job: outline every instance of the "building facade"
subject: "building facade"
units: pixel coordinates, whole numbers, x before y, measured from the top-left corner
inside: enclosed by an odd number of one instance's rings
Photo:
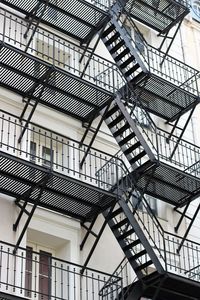
[[[198,1],[131,1],[44,0],[40,1],[1,0],[0,17],[1,88],[0,93],[0,192],[1,208],[0,293],[2,299],[60,299],[64,300],[117,299],[137,300],[141,299],[178,300],[200,299],[200,274],[199,197],[200,189],[199,168],[200,146],[199,120],[200,62],[199,58],[200,30]]]

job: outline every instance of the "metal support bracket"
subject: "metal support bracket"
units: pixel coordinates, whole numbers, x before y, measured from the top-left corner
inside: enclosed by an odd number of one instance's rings
[[[162,60],[160,64],[162,66],[163,63],[165,59],[168,54],[171,47],[175,38],[182,23],[183,19],[183,17],[179,22],[177,27],[172,37],[168,36],[169,32],[171,28],[167,31],[163,37],[163,39],[161,43],[159,48],[157,49],[161,51],[162,47],[163,47],[164,43],[165,42],[167,38],[171,40],[166,50]],[[160,34],[157,36],[161,36]]]
[[[107,106],[102,116],[101,117],[101,118],[94,134],[91,140],[83,157],[80,163],[80,168],[82,168],[84,162],[90,150],[98,132],[99,131],[102,124],[104,120],[104,116],[105,116],[111,104],[111,101],[110,101]],[[90,123],[90,127],[91,126],[93,119]],[[86,136],[86,134],[84,134],[84,139]],[[82,140],[80,146],[83,142],[83,138]],[[86,132],[88,132],[88,129],[86,129]]]
[[[200,210],[200,204],[199,204],[196,210],[190,223],[184,235],[184,237],[183,237],[181,242],[177,250],[178,255],[179,254],[182,247],[186,239],[193,224]]]
[[[105,28],[107,24],[106,22],[103,27],[101,29],[98,37],[93,48],[92,47],[92,52],[91,52],[87,61],[80,76],[81,79],[84,75],[86,70],[93,55],[98,45],[103,33]],[[90,40],[87,44],[85,49],[79,61],[79,63],[81,63],[89,46],[90,42]]]
[[[48,5],[49,1],[50,0],[47,0],[43,1],[39,1],[32,11],[30,12],[28,16],[29,22],[28,26],[24,35],[25,40],[28,37],[28,33],[30,29],[32,24],[35,26],[27,43],[25,49],[25,51],[26,53],[32,40],[38,27],[40,22],[41,22],[42,16],[43,16],[46,9]],[[36,24],[33,23],[36,16],[39,11],[39,17],[37,17],[37,19]],[[40,8],[40,7],[43,3],[43,7],[41,11]]]
[[[82,251],[85,244],[87,240],[87,239],[89,236],[91,234],[97,238],[99,236],[93,232],[92,229],[97,219],[97,215],[92,221],[89,227],[88,227],[83,224],[81,224],[82,228],[83,226],[87,231],[80,245],[80,250]]]
[[[100,239],[107,224],[107,219],[105,219],[103,223],[101,228],[100,229],[98,234],[89,253],[81,270],[80,273],[83,274],[90,260],[92,255],[93,255],[93,253]],[[110,210],[111,212],[113,209],[113,205]]]
[[[193,107],[188,117],[182,130],[179,136],[179,138],[178,138],[173,150],[169,158],[169,159],[173,159],[172,158],[179,144],[179,142],[180,142],[185,131],[191,118],[196,107],[196,105],[194,106]],[[172,132],[170,135],[171,138],[173,132],[175,128],[176,127],[173,127]],[[177,125],[177,121],[175,124]],[[169,137],[168,138],[169,140]]]
[[[40,92],[37,98],[32,106],[32,108],[27,119],[23,128],[18,139],[18,143],[20,143],[32,117],[35,111],[41,97],[47,84],[48,84],[49,79],[52,74],[54,70],[54,68],[52,67],[47,70],[47,71],[33,86],[29,92],[29,96],[24,108],[20,117],[20,120],[21,122],[27,109],[30,104],[31,99],[34,92],[37,87],[41,84],[42,84],[42,87]]]
[[[189,208],[190,202],[188,202],[184,209],[184,211],[183,211],[179,220],[177,224],[174,228],[175,232],[177,232],[181,224],[184,217],[186,217],[186,213],[188,208]]]
[[[33,187],[32,187],[23,195],[23,199],[25,197],[24,203],[21,207],[21,210],[18,216],[16,221],[13,225],[13,230],[16,231],[22,216],[23,216],[23,213],[26,213],[28,217],[25,223],[17,241],[13,251],[13,254],[16,254],[18,248],[22,240],[30,222],[39,202],[42,195],[45,187],[51,176],[51,169],[50,172],[37,184]],[[32,192],[36,189],[40,189],[39,193],[34,203],[29,212],[26,209],[26,207],[28,203],[28,198],[31,196]],[[18,203],[17,205],[19,206],[19,199],[17,199],[16,202]]]

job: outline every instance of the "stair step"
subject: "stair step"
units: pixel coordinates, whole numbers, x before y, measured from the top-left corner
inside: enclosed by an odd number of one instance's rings
[[[153,165],[151,160],[149,160],[147,161],[137,168],[137,173],[139,174],[143,174],[144,172],[144,170],[148,169]]]
[[[130,260],[134,260],[134,261],[146,254],[147,254],[147,252],[145,249],[143,250],[138,253],[137,253],[130,258]]]
[[[131,228],[131,229],[125,232],[118,237],[118,240],[122,240],[127,237],[131,235],[131,234],[135,232],[133,228]]]
[[[106,113],[105,117],[106,119],[113,115],[115,113],[119,110],[119,107],[116,105],[115,105]]]
[[[127,77],[135,72],[140,66],[138,63],[136,64],[127,71],[125,73],[126,78]]]
[[[142,242],[138,239],[134,241],[127,245],[123,247],[123,251],[126,251],[140,244]]]
[[[138,142],[137,142],[124,151],[124,154],[127,155],[134,151],[135,150],[140,146],[141,146],[141,144],[139,140]]]
[[[131,83],[134,85],[137,85],[140,81],[142,78],[143,80],[144,74],[145,73],[141,72],[135,76],[130,82]]]
[[[125,44],[125,42],[126,41],[122,40],[111,49],[110,50],[109,52],[112,54],[113,54]]]
[[[137,155],[134,157],[129,161],[131,165],[133,164],[146,155],[146,153],[144,149],[143,151],[142,151]]]
[[[117,209],[111,213],[110,218],[111,219],[112,219],[121,213],[123,212],[121,211],[123,211],[121,207]]]
[[[128,123],[124,123],[126,124],[124,125],[119,129],[115,132],[113,134],[114,137],[116,137],[120,135],[124,132],[129,128],[130,128],[129,124]]]
[[[108,46],[111,44],[120,37],[120,36],[119,32],[116,32],[112,37],[105,42],[105,45]]]
[[[124,117],[121,113],[117,118],[116,116],[116,119],[109,123],[108,126],[110,128],[114,127],[116,125],[125,118]]]
[[[127,143],[128,141],[135,137],[135,133],[133,132],[131,133],[118,143],[120,147]]]
[[[140,265],[136,268],[135,267],[135,272],[140,271],[146,268],[151,265],[152,265],[152,261],[150,260],[145,263]]]
[[[154,283],[158,280],[160,280],[160,274],[156,271],[152,272],[151,274],[149,274],[143,278],[143,279],[146,285],[147,283],[148,285]]]
[[[112,230],[115,230],[119,228],[128,223],[128,219],[126,218],[121,221],[112,226],[111,225]]]
[[[103,32],[102,37],[103,38],[104,38],[112,32],[115,28],[114,24],[112,24]]]
[[[129,48],[125,48],[122,52],[115,57],[114,60],[117,62],[123,58],[126,54],[130,53],[130,49]]]
[[[134,56],[130,56],[127,60],[122,63],[119,67],[122,69],[126,68],[131,62],[135,61],[135,60]]]

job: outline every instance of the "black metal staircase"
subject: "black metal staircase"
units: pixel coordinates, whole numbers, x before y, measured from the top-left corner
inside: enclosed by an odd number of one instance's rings
[[[184,4],[173,1],[118,1],[111,5],[109,12],[101,9],[85,1],[66,1],[57,5],[52,1],[37,1],[27,2],[24,6],[22,1],[14,0],[2,0],[3,3],[24,13],[29,21],[29,31],[32,26],[38,27],[39,19],[45,24],[66,33],[83,44],[90,41],[92,36],[110,20],[102,35],[102,40],[119,68],[123,76],[121,79],[124,84],[121,89],[113,83],[111,91],[96,85],[97,77],[105,77],[105,70],[92,77],[94,83],[84,81],[85,67],[81,74],[75,75],[65,70],[61,70],[58,65],[43,61],[40,57],[35,57],[24,49],[20,49],[8,43],[3,34],[0,44],[2,71],[5,75],[1,80],[1,85],[27,98],[32,99],[83,121],[87,121],[90,116],[97,114],[100,110],[106,123],[121,149],[132,169],[130,173],[123,174],[109,190],[105,192],[99,187],[90,187],[91,183],[80,184],[78,180],[57,173],[54,169],[42,188],[40,182],[41,176],[45,177],[48,169],[43,166],[38,166],[21,158],[15,158],[4,151],[0,153],[1,182],[0,191],[11,196],[18,198],[17,203],[21,200],[34,204],[63,213],[84,221],[91,220],[91,215],[104,211],[103,214],[139,281],[131,286],[126,294],[126,300],[138,300],[143,296],[157,298],[161,287],[169,289],[167,297],[164,292],[159,300],[176,299],[171,296],[177,292],[169,286],[171,278],[167,273],[167,263],[164,234],[152,213],[147,209],[145,214],[150,214],[157,231],[159,245],[156,244],[155,231],[151,231],[140,216],[139,207],[145,193],[159,198],[171,204],[181,206],[197,197],[200,193],[200,180],[160,161],[158,148],[144,132],[143,127],[148,126],[156,128],[148,113],[145,115],[149,125],[143,123],[134,114],[135,109],[146,110],[169,121],[173,121],[195,106],[199,100],[197,71],[192,68],[188,69],[179,62],[168,57],[162,52],[148,45],[131,19],[133,17],[161,33],[166,33],[187,14],[188,8]],[[125,26],[127,20],[139,36],[142,44],[142,48],[132,39]],[[182,81],[175,79],[171,80],[170,67],[174,62],[177,73],[184,73]],[[103,170],[95,169],[95,178],[99,185],[108,184],[108,180],[114,176],[112,170],[107,178],[101,181],[97,174]],[[44,81],[44,76],[51,71],[57,75]],[[41,188],[41,198],[34,192],[37,188]],[[183,299],[196,299],[192,293]],[[106,104],[111,102],[110,108],[105,109]],[[176,283],[181,281],[173,276]],[[117,169],[116,178],[121,173]],[[169,65],[166,72],[166,61]],[[29,199],[25,199],[28,191]],[[42,6],[44,10],[40,16]],[[36,72],[40,68],[40,75]],[[113,205],[112,212],[109,208]],[[112,81],[115,77],[114,71]],[[116,194],[118,198],[116,205]],[[85,49],[82,53],[84,57]]]
[[[155,239],[156,233],[154,237],[152,237],[148,227],[144,224],[140,214],[139,206],[143,203],[149,213],[150,225],[154,224],[156,226],[158,234],[162,236],[162,228],[156,218],[153,214],[145,199],[138,190],[134,190],[135,184],[131,175],[128,171],[125,166],[121,166],[124,170],[126,174],[123,178],[118,180],[115,185],[114,190],[118,197],[118,201],[111,211],[109,210],[104,211],[103,214],[109,226],[116,238],[130,265],[134,271],[138,279],[138,282],[129,285],[124,288],[124,292],[120,299],[139,300],[144,294],[148,288],[152,286],[152,284],[157,284],[161,281],[166,272],[165,268],[165,264],[162,264],[165,258],[156,243]],[[155,296],[155,291],[152,295]]]
[[[111,214],[104,212],[104,217],[108,220],[108,224],[115,236],[118,242],[129,261],[139,280],[143,280],[144,277],[150,273],[157,272],[161,275],[164,271],[164,270],[158,258],[155,254],[145,235],[139,225],[134,215],[134,213],[130,208],[129,201],[130,193],[127,191],[122,194],[122,199],[119,200],[118,204],[112,212]]]
[[[137,126],[137,120],[134,120],[126,108],[126,102],[124,102],[120,95],[117,95],[111,106],[110,110],[106,114],[104,119],[106,123],[122,150],[129,162],[135,172],[139,171],[145,173],[146,170],[150,171],[149,170],[156,166],[158,162],[155,156],[139,130]]]
[[[192,300],[200,299],[196,296],[200,286],[198,273],[193,273],[193,270],[199,267],[191,267],[191,262],[194,266],[199,262],[192,262],[197,255],[189,251],[194,251],[194,246],[189,244],[189,241],[186,243],[181,255],[177,253],[178,246],[180,241],[178,236],[173,239],[173,234],[169,238],[170,233],[166,232],[151,209],[146,199],[141,191],[134,189],[135,185],[133,178],[124,164],[119,166],[124,170],[124,177],[118,180],[112,190],[118,195],[118,201],[111,211],[107,210],[103,212],[105,218],[116,239],[125,255],[126,259],[139,280],[131,282],[124,286],[124,289],[119,299],[134,300],[139,300],[143,297],[160,300],[177,299]],[[187,260],[190,270],[186,270]],[[184,257],[183,261],[181,260],[182,254]],[[194,277],[194,280],[190,280]]]
[[[170,56],[166,56],[163,52],[147,44],[128,12],[124,11],[124,8],[120,2],[116,2],[109,11],[111,17],[108,25],[102,35],[102,40],[122,73],[131,90],[135,92],[140,99],[147,110],[169,121],[173,121],[189,110],[196,106],[199,101],[198,88],[197,84],[198,76],[198,72],[192,69],[190,70],[186,67],[188,75],[183,75],[181,79],[177,80],[175,73],[179,72],[181,75],[184,68],[182,63],[174,60]],[[129,25],[139,38],[140,42],[133,40],[129,31],[125,26]],[[174,76],[174,78],[169,78]]]
[[[134,78],[134,82],[138,80],[143,78],[148,72],[147,68],[141,57],[142,57],[137,48],[133,46],[133,42],[130,35],[125,26],[127,17],[125,15],[122,22],[119,17],[122,13],[122,8],[119,3],[116,3],[110,11],[111,18],[110,22],[108,26],[102,35],[102,39],[105,45],[122,72],[127,81],[132,84]],[[146,43],[142,35],[140,35],[141,43]],[[137,80],[135,77],[137,74]],[[138,35],[140,33],[137,31]],[[134,74],[134,77],[131,76]]]
[[[183,206],[193,200],[197,198],[200,192],[200,184],[199,175],[179,169],[176,165],[172,165],[172,160],[163,155],[163,147],[166,143],[169,151],[171,146],[171,140],[169,145],[167,144],[166,139],[160,139],[158,130],[150,116],[145,110],[134,94],[129,91],[129,96],[128,98],[119,93],[113,101],[105,116],[102,110],[101,112],[107,125],[116,141],[124,154],[123,160],[127,159],[127,163],[131,168],[132,175],[137,186],[141,190],[146,191],[146,193],[163,201],[171,204],[177,207]],[[181,159],[179,164],[181,167]]]

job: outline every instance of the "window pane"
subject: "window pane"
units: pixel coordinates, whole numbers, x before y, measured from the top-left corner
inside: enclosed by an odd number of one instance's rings
[[[25,279],[25,297],[31,297],[32,283],[32,249],[31,247],[27,247],[26,256],[26,262]]]
[[[53,151],[51,152],[51,150],[50,148],[43,146],[42,149],[42,155],[43,161],[43,165],[46,166],[50,167],[51,163],[51,155],[52,152],[52,155],[53,157],[53,152]],[[52,160],[53,160],[53,158],[52,156]]]
[[[40,292],[39,300],[48,300],[50,295],[51,285],[51,276],[50,278],[51,270],[51,254],[47,252],[43,251],[40,251],[39,270],[39,294]]]
[[[36,143],[31,141],[30,144],[30,161],[35,162],[36,160]]]

